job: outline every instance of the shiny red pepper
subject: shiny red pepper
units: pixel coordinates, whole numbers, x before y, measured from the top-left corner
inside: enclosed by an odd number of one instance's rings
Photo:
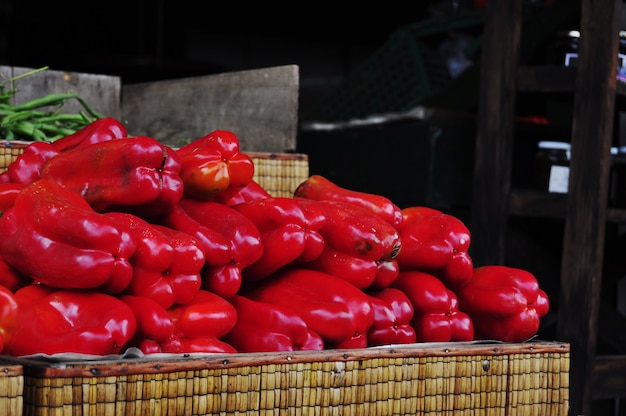
[[[216,130],[180,148],[176,151],[181,161],[181,170],[180,175],[184,183],[185,197],[203,200],[212,199],[218,194],[230,188],[237,188],[247,185],[252,179],[254,172],[254,165],[252,160],[248,155],[241,153],[238,137],[232,132],[224,130]]]
[[[27,285],[32,283],[32,279],[20,272],[18,270],[6,263],[2,257],[0,257],[0,286],[4,286],[12,292],[14,292],[20,288]]]
[[[395,227],[401,223],[402,217],[400,208],[389,199],[383,196],[349,189],[341,187],[324,176],[318,175],[312,175],[300,184],[294,192],[294,197],[299,197],[317,200],[323,200],[345,202],[357,205],[365,209],[378,216],[390,224]]]
[[[380,266],[381,262],[391,261],[396,258],[400,249],[400,240],[398,231],[391,225],[365,209],[353,204],[335,201],[317,201],[304,198],[294,198],[305,212],[305,216],[315,217],[319,212],[320,223],[316,226],[324,240],[324,249],[320,255],[311,261],[303,262],[303,267],[314,269],[339,277],[362,289],[369,287],[376,281],[379,288],[388,285],[393,278],[393,271]]]
[[[61,152],[48,142],[33,142],[24,148],[22,152],[7,168],[2,174],[4,178],[1,182],[6,183],[30,184],[41,178],[41,172],[46,162]]]
[[[119,295],[118,298],[129,306],[135,315],[137,322],[137,329],[133,337],[126,346],[129,347],[135,347],[140,349],[144,354],[161,353],[162,352],[161,344],[167,343],[174,335],[174,324],[166,309],[153,299],[147,297],[130,295]]]
[[[459,305],[474,321],[477,339],[492,339],[507,342],[522,342],[534,336],[539,329],[541,317],[545,316],[549,310],[549,300],[545,292],[540,288],[535,276],[528,271],[512,267],[496,265],[488,265],[476,268],[469,282],[457,293]]]
[[[135,334],[137,323],[133,311],[122,301],[116,297],[94,290],[59,290],[41,285],[28,285],[15,292],[19,310],[18,324],[6,343],[4,353],[15,356],[38,354],[77,353],[97,355],[119,354]]]
[[[415,329],[410,325],[414,314],[413,306],[406,294],[397,288],[388,287],[380,290],[367,291],[374,311],[374,322],[367,334],[368,346],[374,346],[394,344],[406,344],[416,342],[416,334]]]
[[[227,299],[237,293],[241,286],[242,280],[242,270],[259,260],[263,253],[263,244],[260,232],[253,222],[244,215],[229,206],[212,201],[202,201],[184,198],[178,204],[190,217],[202,225],[224,236],[229,245],[230,251],[230,258],[226,264],[213,268],[206,268],[203,274],[203,288],[218,294]]]
[[[130,260],[133,270],[132,280],[123,292],[127,294],[149,297],[156,301],[166,309],[177,303],[185,304],[191,301],[200,289],[201,285],[201,271],[205,262],[204,253],[198,241],[189,234],[157,224],[152,224],[132,214],[114,212],[104,214],[113,219],[121,226],[127,226],[127,232],[136,240],[137,248]]]
[[[247,185],[238,187],[230,186],[225,190],[213,196],[211,199],[229,206],[232,206],[240,203],[262,199],[270,197],[272,195],[257,182],[252,179]]]
[[[98,212],[117,211],[129,212],[146,219],[151,219],[157,216],[167,214],[181,199],[183,192],[183,183],[179,175],[181,166],[179,158],[173,149],[150,137],[139,136],[100,142],[62,152],[46,162],[41,172],[41,178],[53,181],[68,189],[78,193]]]
[[[258,352],[291,351],[306,349],[323,349],[323,339],[309,329],[305,321],[293,310],[286,306],[253,300],[241,295],[236,295],[229,299],[237,311],[238,320],[233,329],[223,338],[241,353]],[[317,339],[317,344],[311,344],[311,339]]]
[[[25,186],[24,184],[12,183],[0,183],[0,216],[6,211],[12,207],[14,203],[17,196]]]
[[[263,247],[262,256],[256,261],[243,269],[242,275],[245,280],[258,280],[269,276],[282,267],[302,261],[311,261],[320,255],[324,248],[324,239],[317,230],[309,228],[309,224],[299,204],[293,198],[275,197],[270,197],[262,199],[250,201],[232,206],[234,209],[244,215],[253,222],[260,233]]]
[[[18,324],[19,312],[18,302],[12,291],[8,288],[0,284],[0,352],[4,353],[4,348],[6,341],[10,339],[13,335],[13,333]]]
[[[294,267],[281,270],[268,279],[261,280],[256,288],[241,294],[247,297],[257,301],[282,305],[295,311],[306,323],[308,327],[323,339],[326,348],[363,348],[367,346],[366,334],[374,321],[374,313],[368,296],[353,285],[338,277],[322,272]]]
[[[16,183],[29,184],[41,178],[41,171],[45,163],[54,156],[61,152],[75,148],[103,141],[126,137],[127,133],[126,129],[117,119],[106,117],[94,121],[76,132],[52,142],[31,142],[9,167],[0,176],[0,183],[4,183],[11,182]]]
[[[446,286],[453,291],[457,291],[471,278],[473,271],[473,263],[468,253],[471,240],[470,232],[464,223],[456,217],[428,207],[416,206],[402,209],[403,221],[399,228],[402,249],[397,258],[401,270],[414,270],[423,271],[434,275],[443,281]]]
[[[53,147],[61,152],[73,149],[79,147],[83,147],[92,144],[110,140],[128,137],[127,131],[124,125],[116,119],[111,117],[104,117],[95,120],[76,132],[52,142]]]
[[[117,225],[115,220],[97,212],[77,193],[70,191],[51,181],[39,180],[23,189],[15,200],[14,206],[0,218],[0,254],[5,261],[20,272],[44,284],[58,288],[95,288],[108,284],[119,289],[124,287],[130,283],[133,271],[129,261],[136,249],[136,243],[126,232]]]
[[[161,344],[162,351],[166,353],[192,353],[196,352],[211,353],[237,353],[236,349],[221,339],[235,326],[237,319],[237,311],[231,303],[218,295],[201,289],[190,303],[183,305],[178,304],[166,309],[174,325],[174,334],[166,342]]]
[[[420,271],[401,271],[391,287],[399,289],[407,295],[414,309],[414,315],[410,325],[415,329],[417,342],[435,342],[470,341],[474,339],[474,325],[472,319],[464,312],[460,310],[456,295],[444,285],[442,281],[430,274]]]

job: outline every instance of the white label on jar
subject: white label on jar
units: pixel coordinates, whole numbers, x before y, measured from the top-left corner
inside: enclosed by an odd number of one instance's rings
[[[569,166],[551,165],[549,184],[548,185],[548,191],[552,193],[568,193]]]

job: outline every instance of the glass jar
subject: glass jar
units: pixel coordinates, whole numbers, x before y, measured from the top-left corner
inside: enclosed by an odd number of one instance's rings
[[[568,193],[571,148],[571,144],[567,142],[553,141],[540,141],[538,144],[538,150],[535,163],[535,176],[538,189],[547,191],[553,193]]]

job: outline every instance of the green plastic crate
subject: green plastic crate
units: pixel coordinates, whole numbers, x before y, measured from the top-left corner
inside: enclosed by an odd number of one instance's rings
[[[444,35],[451,31],[483,24],[483,14],[478,12],[449,17],[438,17],[428,19],[402,27],[393,32],[388,41],[379,48],[370,56],[352,73],[322,98],[309,114],[302,115],[306,121],[332,122],[363,118],[373,115],[406,111],[418,105],[424,100],[435,95],[452,80],[444,60],[440,57],[436,42],[436,36]]]

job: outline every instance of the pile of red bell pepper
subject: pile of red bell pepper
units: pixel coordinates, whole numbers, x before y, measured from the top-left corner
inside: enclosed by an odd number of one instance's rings
[[[176,150],[149,137],[129,135],[120,121],[102,117],[76,133],[53,142],[33,142],[0,176],[0,352],[11,355],[78,353],[98,355],[119,354],[134,346],[145,353],[226,353],[361,348],[390,344],[467,341],[485,339],[519,343],[537,334],[541,319],[548,311],[550,302],[532,274],[525,270],[495,265],[475,268],[468,253],[471,238],[468,228],[456,217],[425,206],[400,208],[384,196],[346,189],[316,174],[301,183],[291,198],[274,197],[253,180],[254,166],[231,131],[217,130]]]

